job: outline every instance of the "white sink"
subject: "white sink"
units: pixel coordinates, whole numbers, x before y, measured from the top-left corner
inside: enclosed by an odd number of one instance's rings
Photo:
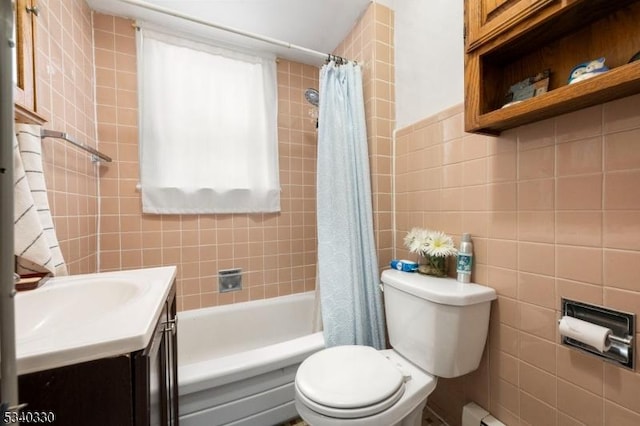
[[[18,372],[22,374],[135,351],[144,348],[150,340],[154,328],[175,276],[175,267],[165,267],[54,278],[37,289],[18,293],[16,297],[16,325]]]
[[[19,293],[17,297],[16,314],[16,332],[20,339],[31,339],[51,333],[68,333],[79,327],[85,327],[89,324],[101,321],[108,321],[112,315],[120,315],[122,310],[127,308],[127,305],[133,303],[147,292],[149,285],[148,281],[142,279],[137,281],[132,278],[107,278],[92,277],[82,280],[72,279],[60,282],[55,285],[46,284],[40,289]]]

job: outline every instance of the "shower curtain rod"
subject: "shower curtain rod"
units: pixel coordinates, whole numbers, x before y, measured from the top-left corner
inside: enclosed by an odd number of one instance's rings
[[[274,45],[299,51],[312,55],[323,58],[328,62],[332,60],[338,63],[345,63],[350,62],[348,59],[332,54],[323,53],[318,51],[279,40],[274,38],[268,37],[227,26],[211,22],[164,7],[160,6],[141,0],[119,0],[122,2],[167,15],[175,17],[202,25],[232,33],[249,38],[268,43]]]

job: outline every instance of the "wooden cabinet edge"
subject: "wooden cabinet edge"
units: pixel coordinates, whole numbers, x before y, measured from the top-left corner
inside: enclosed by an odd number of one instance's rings
[[[480,59],[478,55],[466,55],[464,67],[464,94],[464,119],[465,131],[469,132],[473,129],[480,129],[479,123],[480,99],[480,91],[483,89],[479,83],[480,79]]]
[[[19,123],[34,124],[42,125],[47,122],[47,119],[41,115],[19,104],[15,104],[14,107],[15,121]]]

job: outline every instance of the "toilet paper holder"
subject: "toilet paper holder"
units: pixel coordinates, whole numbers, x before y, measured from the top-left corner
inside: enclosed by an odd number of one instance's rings
[[[609,337],[610,348],[605,352],[601,352],[590,346],[566,336],[561,335],[561,344],[575,348],[581,351],[598,357],[632,370],[635,368],[634,340],[635,332],[635,314],[614,310],[600,306],[585,303],[568,299],[562,297],[561,304],[561,316],[569,316],[610,329],[612,333]]]

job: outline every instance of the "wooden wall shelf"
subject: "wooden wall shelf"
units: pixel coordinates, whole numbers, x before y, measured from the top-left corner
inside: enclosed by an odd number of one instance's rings
[[[478,128],[473,130],[480,130],[485,133],[498,134],[502,131],[519,126],[616,99],[640,92],[640,60],[611,70],[607,72],[584,81],[564,86],[514,105],[483,114],[478,117]]]
[[[468,51],[465,57],[465,130],[473,133],[497,134],[505,130],[616,99],[640,93],[640,62],[627,63],[632,55],[640,50],[640,0],[624,0],[617,2],[605,0],[574,0],[559,7],[560,3],[530,17],[483,44]],[[547,69],[552,70],[548,92],[505,108],[501,108],[506,94],[510,86]],[[574,65],[604,56],[610,70],[602,74],[571,85],[567,85],[567,79]],[[474,17],[467,14],[465,18],[467,22]]]

